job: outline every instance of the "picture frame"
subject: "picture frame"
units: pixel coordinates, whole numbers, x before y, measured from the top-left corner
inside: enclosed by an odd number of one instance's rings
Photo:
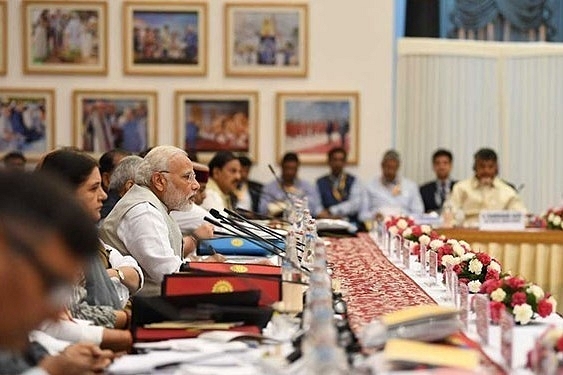
[[[286,152],[298,152],[301,164],[325,164],[327,160],[327,152],[334,147],[344,147],[348,154],[347,163],[351,165],[358,165],[359,153],[359,93],[355,92],[279,92],[276,97],[276,112],[277,134],[276,154],[278,162]]]
[[[226,3],[224,8],[225,42],[225,75],[230,76],[306,77],[308,73],[308,4],[302,3]]]
[[[178,142],[177,146],[191,153],[196,152],[199,161],[204,163],[210,160],[217,151],[227,150],[240,154],[245,154],[255,162],[258,160],[257,150],[258,146],[258,115],[259,95],[257,91],[175,91],[175,98],[176,107],[175,116],[175,138]]]
[[[129,91],[75,90],[73,94],[73,145],[84,151],[99,155],[114,148],[120,148],[136,154],[157,145],[157,118],[158,99],[156,91]]]
[[[207,75],[207,4],[202,2],[178,1],[124,1],[123,6],[123,64],[124,74],[139,75]]]
[[[8,52],[7,37],[7,24],[8,20],[7,9],[7,0],[0,0],[0,75],[6,75],[7,71],[7,56]]]
[[[107,1],[85,0],[62,1],[36,0],[22,0],[23,70],[25,74],[81,74],[106,75],[108,67],[108,52],[107,34],[108,26]]]
[[[2,88],[0,92],[0,158],[12,151],[21,151],[29,161],[38,161],[41,156],[55,147],[56,130],[55,125],[55,89],[6,88]]]

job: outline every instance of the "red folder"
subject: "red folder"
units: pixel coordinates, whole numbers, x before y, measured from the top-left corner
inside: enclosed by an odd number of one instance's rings
[[[222,293],[236,291],[260,290],[261,294],[258,305],[265,306],[281,300],[281,268],[276,266],[242,264],[191,262],[187,272],[182,272],[165,275],[162,285],[162,296],[168,296],[187,295],[209,293]]]
[[[157,341],[181,338],[191,338],[196,337],[203,332],[206,330],[168,329],[157,329],[137,327],[133,333],[135,342]],[[254,334],[261,334],[260,329],[256,326],[246,325],[231,328],[230,331],[244,332]]]

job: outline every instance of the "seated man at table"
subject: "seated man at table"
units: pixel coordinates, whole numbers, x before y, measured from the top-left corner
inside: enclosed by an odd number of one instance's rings
[[[236,199],[235,192],[241,176],[241,165],[239,160],[231,151],[218,151],[210,161],[208,165],[209,169],[209,180],[206,189],[206,196],[201,205],[201,206],[207,210],[215,209],[221,211],[226,208],[233,211],[236,206]]]
[[[301,199],[308,198],[308,204],[311,214],[315,217],[320,211],[320,203],[316,189],[306,181],[298,178],[299,160],[297,154],[292,152],[288,152],[282,157],[281,166],[282,171],[280,180],[276,178],[265,186],[262,191],[259,208],[259,213],[274,216],[281,216],[288,207],[290,195]]]
[[[328,154],[328,164],[330,168],[330,173],[316,180],[316,184],[323,209],[317,216],[319,218],[347,218],[350,222],[357,223],[362,200],[363,188],[361,182],[354,176],[344,171],[347,159],[347,153],[345,149],[341,147],[335,147],[330,150]]]
[[[102,224],[100,235],[105,242],[119,250],[124,255],[130,255],[137,260],[146,277],[145,285],[139,294],[147,296],[160,294],[162,282],[164,275],[177,272],[180,268],[186,255],[194,250],[197,245],[196,238],[210,238],[213,234],[212,226],[202,226],[195,235],[183,238],[179,226],[169,214],[170,210],[185,210],[190,209],[193,197],[199,188],[191,162],[184,150],[171,146],[159,146],[152,149],[145,157],[136,171],[135,184],[118,202]]]
[[[400,158],[398,152],[394,150],[388,150],[383,157],[381,163],[382,174],[374,179],[366,188],[365,200],[360,213],[360,220],[370,223],[374,219],[379,220],[388,215],[403,215],[422,214],[424,209],[418,186],[415,182],[397,174],[400,166]]]
[[[526,208],[523,203],[517,192],[506,183],[497,177],[498,171],[497,155],[494,150],[487,148],[483,148],[474,153],[474,176],[459,182],[455,184],[449,201],[454,210],[463,212],[464,218],[463,223],[457,223],[466,226],[475,226],[478,224],[479,214],[482,210],[512,210],[526,212]]]
[[[426,212],[440,212],[445,201],[449,195],[456,181],[450,178],[450,174],[452,167],[453,154],[449,151],[444,149],[437,149],[432,156],[432,164],[436,179],[425,184],[420,187],[420,191]]]

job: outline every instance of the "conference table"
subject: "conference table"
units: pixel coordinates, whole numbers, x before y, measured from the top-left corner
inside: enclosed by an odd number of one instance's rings
[[[392,262],[378,247],[370,235],[366,233],[361,233],[355,238],[330,238],[327,254],[333,273],[333,279],[338,280],[345,300],[348,306],[348,320],[353,331],[360,335],[364,326],[384,314],[400,310],[409,306],[440,303],[438,295],[430,292],[414,277],[412,271],[408,273]],[[531,324],[515,327],[513,355],[514,367],[507,372],[514,374],[530,374],[531,372],[525,369],[526,353],[533,347],[535,339],[551,325],[563,326],[563,320],[558,314],[553,314],[544,320],[539,318]],[[482,352],[490,362],[487,373],[502,373],[499,367],[492,364],[503,362],[500,353],[500,327],[491,325],[490,338],[490,344],[482,347]]]
[[[485,231],[476,229],[460,228],[436,228],[437,232],[444,235],[448,238],[467,241],[473,249],[485,252],[498,260],[501,264],[503,270],[508,271],[515,275],[520,275],[528,280],[537,284],[547,292],[553,294],[557,301],[563,301],[563,231],[542,229],[528,229],[521,231]],[[563,313],[563,303],[559,303],[557,309],[557,313]]]

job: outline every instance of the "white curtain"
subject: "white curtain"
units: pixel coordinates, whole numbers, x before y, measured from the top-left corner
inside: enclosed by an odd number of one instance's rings
[[[397,75],[397,105],[396,144],[403,157],[402,173],[420,183],[434,178],[431,166],[431,154],[439,147],[450,149],[454,155],[453,177],[462,179],[472,175],[473,152],[482,147],[490,147],[498,151],[501,177],[518,187],[523,185],[522,196],[530,211],[538,214],[561,201],[563,192],[563,168],[557,166],[563,158],[559,145],[563,140],[563,44],[502,43],[433,39],[405,38],[399,41]]]

